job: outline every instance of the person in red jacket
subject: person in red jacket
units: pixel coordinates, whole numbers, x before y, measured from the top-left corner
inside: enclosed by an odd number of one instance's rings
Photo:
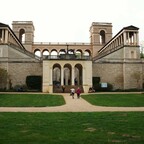
[[[78,87],[76,91],[77,97],[78,98],[80,98],[81,91],[79,87]]]

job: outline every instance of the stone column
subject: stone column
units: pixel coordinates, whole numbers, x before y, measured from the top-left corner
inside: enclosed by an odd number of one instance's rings
[[[7,43],[8,41],[8,30],[5,30],[5,37],[4,42]]]
[[[4,34],[5,30],[2,30],[2,44],[4,41]]]
[[[50,85],[53,85],[53,70],[51,66],[50,68],[50,83],[49,81]]]
[[[87,77],[85,74],[85,67],[83,67],[82,74],[82,81],[83,85],[86,85],[86,81]]]
[[[61,85],[64,85],[64,68],[62,66],[61,71]]]
[[[72,85],[74,85],[74,81],[75,77],[73,76],[75,76],[74,71],[74,67],[72,67]]]
[[[126,32],[124,31],[123,36],[123,40],[125,46],[127,44],[126,39]]]
[[[139,44],[139,33],[137,31],[136,36],[136,42],[138,46]]]

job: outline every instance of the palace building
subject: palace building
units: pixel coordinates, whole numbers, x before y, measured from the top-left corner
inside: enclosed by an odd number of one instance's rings
[[[94,83],[94,79],[99,79],[99,83],[107,83],[113,85],[113,90],[122,89],[120,90],[133,89],[143,89],[143,77],[144,61],[140,58],[139,37],[139,28],[132,25],[123,28],[114,36],[112,36],[112,23],[93,22],[89,29],[90,35],[90,43],[70,43],[68,42],[64,43],[58,42],[54,43],[50,42],[34,42],[34,32],[35,28],[32,21],[12,21],[12,29],[6,24],[0,22],[0,68],[7,70],[9,76],[7,81],[6,88],[8,89],[17,85],[26,85],[26,77],[31,75],[42,76],[42,92],[50,92],[48,93],[61,92],[58,86],[66,86],[67,93],[71,87],[75,87],[79,86],[86,94],[91,86],[92,87]],[[0,88],[4,87],[1,83]]]

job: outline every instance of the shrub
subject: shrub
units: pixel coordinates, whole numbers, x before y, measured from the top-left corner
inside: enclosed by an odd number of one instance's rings
[[[101,87],[101,83],[98,83],[94,85],[94,89],[96,92],[99,91],[112,91],[113,88],[112,84],[108,83],[107,82],[107,87],[105,88]]]
[[[13,89],[15,91],[22,92],[27,91],[27,86],[25,85],[15,85]],[[12,91],[12,90],[11,89],[11,91]]]
[[[27,76],[26,78],[26,82],[28,89],[41,90],[42,88],[42,76]]]

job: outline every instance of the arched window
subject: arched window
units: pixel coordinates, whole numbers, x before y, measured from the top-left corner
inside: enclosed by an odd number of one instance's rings
[[[106,31],[102,30],[100,32],[100,44],[105,44],[106,43],[105,40],[105,32]]]
[[[25,43],[25,30],[24,29],[20,29],[19,34],[19,39],[21,43]]]

